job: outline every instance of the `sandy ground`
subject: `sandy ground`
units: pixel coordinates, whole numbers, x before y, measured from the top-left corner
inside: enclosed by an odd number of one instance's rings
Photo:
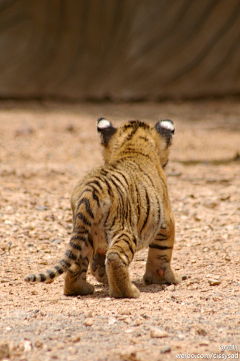
[[[224,358],[240,358],[240,309],[239,305],[240,287],[240,163],[238,157],[240,150],[240,102],[235,100],[194,102],[129,104],[89,104],[23,103],[5,102],[0,105],[0,360],[55,360],[116,361],[121,360],[140,361],[175,360],[179,358]],[[23,282],[24,275],[45,269],[54,264],[63,252],[71,234],[70,194],[77,181],[88,171],[102,162],[100,145],[96,129],[96,119],[104,115],[116,125],[125,120],[138,119],[154,122],[160,119],[169,118],[175,122],[176,131],[169,164],[166,170],[171,201],[176,221],[176,237],[172,265],[183,277],[182,283],[176,286],[144,286],[142,281],[147,251],[137,253],[131,265],[131,277],[142,292],[139,299],[113,299],[108,296],[108,287],[100,284],[89,274],[89,279],[95,286],[95,293],[89,296],[67,297],[63,295],[63,277],[58,278],[53,284],[28,285]]]

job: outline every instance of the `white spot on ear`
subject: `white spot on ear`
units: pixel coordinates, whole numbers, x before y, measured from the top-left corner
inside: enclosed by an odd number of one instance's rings
[[[111,124],[108,120],[104,119],[101,119],[98,123],[97,127],[99,128],[97,129],[103,129],[107,128],[111,126]]]
[[[169,130],[172,132],[174,132],[175,128],[174,129],[174,125],[172,121],[168,119],[164,119],[166,120],[161,120],[161,122],[160,123],[162,128]]]

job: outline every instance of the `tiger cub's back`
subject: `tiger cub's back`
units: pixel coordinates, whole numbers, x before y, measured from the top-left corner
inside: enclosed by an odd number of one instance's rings
[[[42,274],[27,276],[24,280],[34,282],[40,281],[45,282],[66,271],[64,293],[68,295],[85,294],[93,292],[93,286],[86,281],[86,273],[90,262],[92,271],[98,280],[109,283],[109,294],[114,297],[139,297],[139,291],[131,282],[129,278],[128,267],[136,251],[144,246],[149,246],[149,254],[144,279],[146,283],[178,282],[179,280],[170,267],[170,263],[174,237],[174,222],[168,197],[165,175],[163,169],[168,161],[168,154],[174,130],[173,124],[170,120],[160,121],[154,126],[138,121],[131,121],[118,128],[113,127],[106,119],[100,118],[98,122],[98,129],[103,147],[104,166],[92,171],[76,186],[71,199],[74,223],[72,235],[67,249],[62,260],[50,270]]]

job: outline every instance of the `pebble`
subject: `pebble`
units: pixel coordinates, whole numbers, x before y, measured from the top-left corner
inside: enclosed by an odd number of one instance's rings
[[[80,341],[81,339],[79,335],[74,336],[71,340],[71,341],[75,343]]]
[[[83,323],[85,326],[92,326],[94,324],[94,320],[91,318],[86,318]]]
[[[23,344],[24,348],[24,352],[30,352],[32,349],[33,348],[32,345],[31,341],[28,340],[23,342],[25,343]]]
[[[5,342],[1,343],[0,344],[0,359],[6,358],[10,357],[9,344]]]
[[[212,209],[216,208],[218,204],[215,202],[209,199],[208,199],[204,201],[203,205],[207,208]]]
[[[162,353],[166,353],[171,351],[171,346],[167,345],[163,347],[162,347],[160,351]]]
[[[208,278],[208,282],[210,286],[213,286],[218,285],[222,282],[221,281],[217,279],[211,279],[213,278],[209,279]]]
[[[121,352],[120,353],[120,358],[125,361],[133,361],[137,360],[137,355],[136,348],[134,346],[130,346],[126,348],[124,348],[126,349]]]
[[[162,338],[167,337],[169,336],[167,332],[162,330],[158,328],[153,328],[152,330],[151,328],[150,334],[151,338]]]
[[[207,341],[203,341],[198,345],[201,346],[209,346],[209,342]]]
[[[205,336],[207,335],[207,333],[204,329],[200,328],[196,330],[196,332],[198,335]]]

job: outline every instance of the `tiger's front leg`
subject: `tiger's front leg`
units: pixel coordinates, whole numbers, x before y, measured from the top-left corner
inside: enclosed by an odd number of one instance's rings
[[[110,297],[121,298],[137,298],[140,296],[140,292],[136,286],[132,283],[130,279],[128,267],[132,260],[135,252],[135,247],[134,236],[129,233],[125,232],[120,232],[122,233],[115,237],[113,241],[111,246],[107,252],[106,257],[106,270],[108,279],[109,287],[109,293]]]
[[[174,220],[172,215],[163,225],[155,239],[149,246],[148,257],[146,267],[146,271],[143,278],[146,285],[152,284],[153,283],[157,284],[170,283],[181,283],[181,276],[177,272],[172,269],[170,262],[171,262],[172,252],[175,237]]]

